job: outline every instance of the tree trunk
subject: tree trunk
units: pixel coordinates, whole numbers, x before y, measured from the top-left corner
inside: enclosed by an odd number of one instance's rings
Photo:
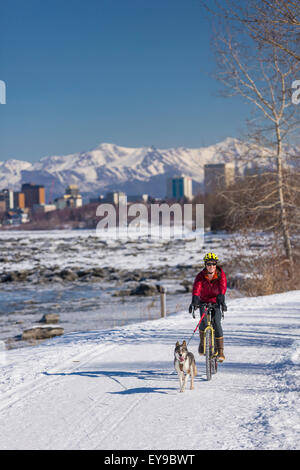
[[[288,225],[285,203],[284,199],[283,186],[283,178],[282,147],[282,143],[279,124],[276,123],[277,151],[277,156],[276,154],[277,162],[277,172],[278,192],[279,202],[280,218],[280,222],[283,238],[285,253],[287,258],[291,264],[293,264],[292,249],[290,235]]]

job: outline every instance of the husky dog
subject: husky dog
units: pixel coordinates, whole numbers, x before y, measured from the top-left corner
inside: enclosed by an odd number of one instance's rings
[[[197,374],[197,370],[194,355],[190,352],[188,352],[187,347],[185,339],[181,346],[178,340],[174,351],[174,367],[177,372],[179,377],[180,387],[180,392],[184,392],[188,378],[189,374],[191,378],[191,382],[190,389],[194,389],[194,378]]]

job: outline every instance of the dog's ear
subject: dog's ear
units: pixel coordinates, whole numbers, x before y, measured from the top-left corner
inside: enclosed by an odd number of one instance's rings
[[[184,339],[182,345],[184,347],[186,347],[186,341]]]
[[[176,347],[180,346],[180,344],[178,340],[176,343]]]

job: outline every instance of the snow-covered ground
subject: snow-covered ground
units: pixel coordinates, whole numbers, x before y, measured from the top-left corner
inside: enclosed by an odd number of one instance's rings
[[[187,232],[185,236],[166,239],[158,237],[148,237],[148,233],[137,236],[133,229],[131,237],[112,239],[108,233],[93,229],[87,230],[69,230],[35,231],[0,231],[0,255],[1,271],[5,272],[18,271],[35,268],[37,270],[56,267],[58,269],[68,268],[105,267],[113,267],[117,269],[154,269],[184,265],[199,264],[201,267],[204,254],[208,251],[216,251],[222,264],[232,258],[233,252],[238,250],[241,255],[247,255],[255,256],[268,246],[272,240],[272,235],[262,232],[252,232],[246,238],[239,233],[215,232],[203,232],[203,230]]]
[[[206,381],[203,357],[197,355],[198,338],[195,333],[188,348],[195,354],[198,370],[194,389],[180,393],[178,379],[173,368],[173,352],[176,341],[190,338],[196,323],[187,312],[181,311],[166,318],[105,330],[71,333],[34,347],[4,351],[0,347],[1,392],[0,415],[0,449],[7,449],[195,449],[299,449],[300,435],[299,394],[300,330],[300,290],[266,297],[232,299],[228,301],[228,311],[223,322],[226,360],[210,382]]]

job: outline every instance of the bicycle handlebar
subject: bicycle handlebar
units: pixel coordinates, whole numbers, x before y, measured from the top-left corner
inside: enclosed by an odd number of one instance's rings
[[[196,310],[201,308],[202,307],[206,307],[207,309],[210,308],[218,307],[220,306],[216,303],[207,303],[203,302],[203,303],[198,304],[200,305],[194,306],[194,305],[192,306],[194,311],[196,311]]]
[[[192,305],[192,314],[194,319],[195,317],[195,311],[199,308],[200,311],[200,307],[205,307],[208,309],[212,308],[213,309],[215,307],[219,307],[221,310],[223,318],[224,316],[224,312],[227,311],[227,307],[226,304],[222,305],[220,305],[216,303],[208,303],[202,302],[204,303],[201,303],[197,306]]]

